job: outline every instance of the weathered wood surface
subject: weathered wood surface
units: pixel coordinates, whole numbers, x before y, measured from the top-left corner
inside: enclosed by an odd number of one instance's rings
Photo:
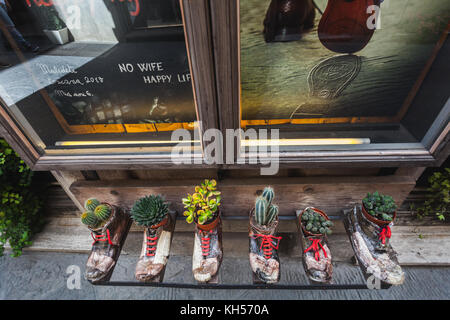
[[[415,180],[407,177],[389,176],[382,177],[341,177],[289,178],[260,178],[235,180],[227,179],[219,181],[218,187],[222,194],[222,211],[224,216],[247,216],[257,195],[268,185],[272,186],[277,194],[277,203],[280,208],[280,215],[294,215],[296,210],[311,206],[319,207],[329,215],[338,214],[342,208],[349,207],[359,203],[366,194],[375,190],[392,195],[397,203],[402,203],[414,186]],[[116,181],[82,181],[76,182],[69,188],[81,203],[90,197],[95,197],[101,200],[112,204],[131,207],[137,198],[150,194],[162,194],[171,202],[172,208],[180,213],[184,211],[181,199],[189,193],[193,193],[193,186],[198,185],[202,180],[176,180],[158,181],[136,180],[120,180]]]
[[[356,54],[362,58],[361,71],[352,83],[342,92],[341,96],[333,100],[313,99],[309,96],[307,78],[311,69],[321,61],[336,55],[321,44],[317,35],[317,25],[322,15],[317,14],[314,29],[304,35],[301,40],[285,43],[265,43],[262,32],[264,19],[270,0],[240,0],[241,43],[242,119],[288,119],[291,113],[299,106],[306,103],[300,112],[318,114],[304,117],[380,116],[394,116],[398,113],[431,54],[435,45],[448,23],[450,4],[447,0],[426,1],[418,0],[401,0],[385,2],[381,6],[381,30],[376,30],[372,39],[366,47]],[[327,0],[317,0],[318,7],[325,9]]]

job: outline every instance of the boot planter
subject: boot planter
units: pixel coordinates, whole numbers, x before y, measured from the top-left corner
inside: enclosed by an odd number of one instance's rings
[[[386,240],[390,237],[390,225],[385,222],[383,225],[379,225],[367,219],[362,211],[362,206],[355,206],[352,210],[344,211],[344,224],[358,263],[366,279],[372,276],[379,281],[382,288],[387,288],[393,285],[401,285],[404,281],[404,274],[398,262],[396,253]]]
[[[278,254],[278,250],[281,237],[277,237],[276,230],[279,222],[278,215],[278,207],[272,204],[274,193],[272,188],[269,187],[264,189],[262,195],[256,199],[255,208],[250,212],[249,221],[249,256],[250,264],[253,274],[253,279],[254,283],[277,283],[280,278],[280,263]]]
[[[193,256],[193,263],[192,268],[194,277],[198,282],[207,283],[205,282],[217,283],[218,272],[222,261],[223,252],[222,245],[222,234],[220,213],[219,209],[221,197],[220,192],[216,190],[217,184],[215,180],[205,180],[200,186],[196,186],[194,194],[182,199],[186,210],[184,214],[188,223],[196,222]]]
[[[332,262],[332,256],[328,244],[328,240],[327,236],[331,234],[331,228],[333,225],[328,216],[322,211],[315,208],[309,207],[300,212],[297,213],[297,223],[303,255],[302,258],[304,269],[309,279],[314,283],[330,283],[332,280],[333,269]]]
[[[193,257],[193,263],[192,268],[194,277],[196,281],[201,282],[218,283],[217,275],[222,261],[223,254],[222,243],[222,232],[220,215],[218,215],[216,219],[210,223],[205,225],[196,224]]]
[[[88,258],[86,266],[85,278],[92,283],[107,281],[110,279],[131,225],[131,220],[128,214],[118,207],[105,203],[101,203],[94,199],[88,199],[85,204],[87,210],[82,216],[82,222],[88,225],[93,240],[91,252]]]
[[[175,225],[175,220],[176,216],[174,212],[169,212],[168,203],[165,202],[163,197],[158,195],[154,196],[152,195],[139,199],[134,205],[131,211],[131,215],[136,224],[145,228],[143,235],[142,250],[136,266],[135,276],[138,281],[145,282],[161,282],[163,279],[166,265],[169,257],[172,238]]]

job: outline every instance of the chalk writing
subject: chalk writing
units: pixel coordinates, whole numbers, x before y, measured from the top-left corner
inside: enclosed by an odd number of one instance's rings
[[[37,63],[38,66],[44,74],[66,74],[70,73],[75,74],[78,72],[73,68],[75,67],[68,65],[61,65],[57,66],[57,65],[52,66],[48,66],[48,65],[41,63]]]

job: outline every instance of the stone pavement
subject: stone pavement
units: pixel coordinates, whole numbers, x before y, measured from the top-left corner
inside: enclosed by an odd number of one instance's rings
[[[243,290],[239,289],[227,290],[136,287],[93,286],[83,279],[84,267],[88,254],[47,252],[25,252],[20,258],[0,257],[0,299],[62,299],[66,300],[77,299],[116,299],[125,300],[130,299],[167,300],[176,299],[203,300],[214,299],[256,300],[269,299],[348,299],[352,300],[365,299],[393,299],[397,300],[412,299],[450,299],[450,267],[405,267],[406,278],[404,286],[381,290],[263,290]],[[250,284],[251,274],[248,259],[224,257],[220,277],[221,283],[234,284]],[[187,256],[172,256],[169,261],[164,282],[175,282],[194,283],[191,270],[191,258]],[[307,280],[301,265],[301,260],[297,258],[282,258],[281,280],[280,284],[306,284]],[[359,268],[345,263],[335,263],[335,284],[356,284],[364,282]],[[132,280],[137,256],[133,254],[122,254],[116,267],[112,280]],[[80,289],[68,289],[67,282],[70,275],[66,271],[69,266],[79,266],[81,274]]]

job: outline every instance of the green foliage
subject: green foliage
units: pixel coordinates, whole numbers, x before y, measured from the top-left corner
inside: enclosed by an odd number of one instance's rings
[[[82,223],[92,228],[95,228],[101,222],[92,211],[86,211],[81,215],[81,219]]]
[[[86,210],[89,211],[93,212],[94,211],[96,207],[100,205],[100,201],[94,198],[90,198],[85,201],[85,205],[84,205]]]
[[[204,224],[214,219],[220,205],[221,197],[221,192],[216,190],[217,182],[214,180],[205,180],[201,185],[195,187],[195,192],[192,196],[189,193],[187,197],[182,199],[185,209],[184,216],[186,216],[186,220],[189,224],[195,221],[199,224]]]
[[[368,193],[367,195],[362,201],[365,208],[368,213],[375,218],[380,220],[387,221],[392,221],[394,213],[397,209],[397,205],[392,197],[388,195],[383,195],[377,191],[372,194]]]
[[[421,219],[425,216],[432,215],[434,214],[439,220],[444,221],[449,214],[450,205],[450,168],[445,168],[440,172],[436,172],[428,178],[429,185],[428,192],[429,190],[428,199],[421,206],[417,208],[417,216]]]
[[[111,213],[111,209],[108,205],[104,204],[101,204],[95,208],[94,213],[98,220],[102,221],[106,221],[109,217]]]
[[[159,224],[167,215],[169,211],[168,204],[162,196],[158,195],[150,195],[137,200],[131,210],[131,215],[135,222],[139,225],[148,227]]]
[[[263,225],[268,225],[274,221],[278,215],[279,210],[278,206],[271,203],[274,197],[274,190],[270,187],[266,187],[262,192],[261,196],[257,197],[255,203],[255,219],[258,224]]]
[[[4,252],[4,246],[8,241],[12,249],[11,256],[16,257],[20,256],[22,252],[22,248],[31,244],[31,237],[41,229],[44,223],[42,216],[42,212],[43,199],[39,189],[33,183],[33,173],[27,166],[4,140],[0,138],[0,192],[1,196],[0,207],[0,257]]]
[[[38,8],[39,12],[39,15],[42,21],[43,25],[43,29],[48,30],[60,30],[66,27],[65,23],[63,22],[59,16],[59,15],[54,6],[42,6]]]
[[[302,218],[302,223],[305,227],[306,230],[312,233],[317,234],[322,234],[331,235],[332,233],[331,227],[333,226],[333,222],[327,219],[317,212],[310,208],[307,208],[305,212],[302,215],[301,220]]]

